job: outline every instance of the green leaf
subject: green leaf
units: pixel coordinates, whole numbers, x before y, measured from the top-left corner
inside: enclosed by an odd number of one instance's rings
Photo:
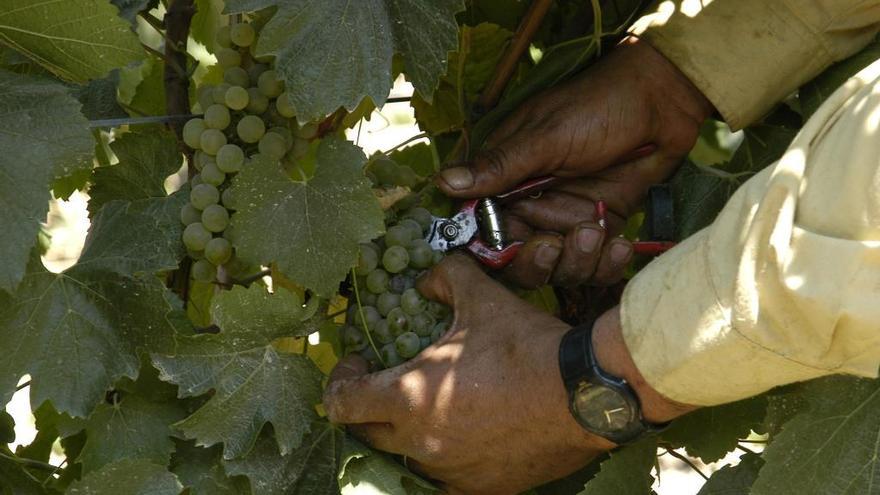
[[[62,79],[80,83],[103,77],[107,72],[143,58],[144,52],[137,37],[128,24],[117,15],[117,9],[105,0],[84,0],[57,2],[36,2],[29,0],[4,0],[0,15],[0,42],[20,51]]]
[[[89,162],[93,152],[93,142],[77,101],[70,96],[64,86],[44,78],[20,75],[0,70],[0,175],[3,179],[0,183],[0,229],[3,233],[3,241],[0,245],[0,290],[13,290],[24,275],[30,252],[35,243],[40,224],[45,221],[48,207],[50,181],[54,176],[65,175],[66,167],[76,167]]]
[[[399,165],[409,167],[418,175],[422,177],[430,177],[439,169],[439,165],[434,148],[430,143],[419,143],[395,151],[389,154],[389,158]]]
[[[841,376],[833,376],[812,381],[799,390],[809,406],[787,423],[764,452],[765,465],[762,469],[752,491],[756,495],[787,493],[796,493],[800,495],[823,494],[860,494],[870,495],[880,493],[880,485],[876,481],[880,475],[880,415],[876,414],[880,406],[880,381]]]
[[[213,298],[212,313],[217,324],[226,334],[237,333],[244,335],[253,334],[264,336],[268,341],[279,335],[287,335],[292,329],[294,334],[304,335],[296,330],[303,326],[302,321],[303,314],[302,301],[298,295],[282,287],[277,287],[272,295],[262,286],[255,284],[247,288],[238,286],[218,294]]]
[[[684,446],[689,455],[700,458],[706,464],[713,463],[721,459],[729,452],[735,449],[739,439],[746,438],[753,429],[760,429],[767,410],[767,398],[763,395],[724,405],[700,409],[674,421],[670,427],[662,433],[662,438],[677,447]]]
[[[317,169],[314,177],[307,182],[292,182],[276,163],[261,159],[244,169],[233,181],[233,190],[241,209],[233,216],[232,225],[236,232],[237,255],[250,262],[265,264],[275,261],[283,273],[297,282],[323,296],[333,295],[355,261],[358,244],[373,239],[384,232],[383,213],[362,171],[365,159],[361,150],[349,142],[330,138],[320,144],[317,154]]]
[[[344,434],[339,428],[325,421],[320,421],[312,425],[310,434],[304,438],[302,445],[296,450],[285,456],[280,455],[274,441],[266,436],[262,436],[250,454],[242,459],[224,461],[228,474],[248,476],[253,495],[336,495],[340,493],[337,478],[337,470],[340,454],[343,448]]]
[[[758,476],[760,470],[764,464],[764,462],[759,455],[747,453],[741,456],[739,465],[733,466],[725,466],[715,472],[696,495],[747,495]]]
[[[186,416],[180,404],[173,402],[155,402],[137,395],[125,394],[117,404],[101,403],[90,416],[86,424],[87,439],[79,458],[85,475],[108,464],[125,459],[139,459],[148,461],[158,465],[165,465],[169,463],[174,446],[171,437],[173,431],[170,425]]]
[[[0,410],[0,445],[6,444],[14,442],[16,437],[14,429],[15,424],[13,418],[4,410]]]
[[[34,475],[25,470],[23,465],[15,461],[8,449],[4,445],[0,447],[0,492],[4,495],[45,495],[47,492],[40,482],[42,480],[37,480]]]
[[[167,196],[164,184],[167,177],[177,172],[182,165],[182,156],[178,149],[178,144],[174,135],[169,131],[154,129],[147,133],[127,133],[113,142],[110,147],[119,160],[118,164],[94,169],[92,176],[93,185],[89,191],[89,211],[94,214],[107,202],[118,199],[131,200]]]
[[[395,53],[401,54],[407,76],[419,93],[429,100],[446,66],[448,52],[456,48],[458,28],[454,15],[463,9],[463,0],[438,0],[427,2],[416,0],[328,0],[319,2],[308,0],[230,0],[226,10],[231,13],[254,11],[277,4],[278,10],[262,31],[257,47],[258,55],[276,55],[276,68],[284,78],[288,87],[297,89],[292,95],[293,102],[303,120],[313,120],[333,112],[340,106],[353,111],[364,97],[369,97],[381,108],[391,88],[392,78],[392,58]]]
[[[86,476],[80,481],[73,483],[67,493],[69,495],[179,495],[183,488],[177,478],[163,467],[140,459],[126,459],[105,466],[101,469]]]
[[[88,120],[93,120],[128,117],[128,115],[117,101],[117,89],[120,79],[120,70],[113,70],[107,77],[91,80],[87,84],[74,86],[71,90],[72,95],[82,104],[82,112]]]
[[[648,495],[652,494],[651,487],[654,480],[650,473],[656,461],[656,453],[657,443],[655,438],[648,438],[637,443],[624,447],[619,450],[612,452],[609,459],[601,463],[601,470],[585,487],[579,495],[616,495],[620,494],[635,495]]]
[[[204,448],[198,447],[192,442],[175,441],[176,447],[171,463],[171,471],[175,473],[191,495],[241,495],[250,494],[250,488],[246,479],[240,476],[232,477],[227,476],[221,463],[222,451],[221,447]]]
[[[345,436],[339,480],[342,495],[407,495],[412,492],[406,490],[403,484],[404,479],[411,480],[422,492],[429,493],[438,491],[434,487],[385,454],[372,450],[349,436]]]
[[[227,24],[227,17],[223,15],[224,0],[195,0],[196,8],[196,13],[193,17],[190,28],[190,35],[198,42],[204,45],[209,52],[213,52],[215,47],[215,41],[216,33],[220,26]]]
[[[880,58],[880,40],[874,40],[859,52],[843,61],[837,62],[800,88],[798,94],[802,112],[805,119],[812,115],[825,100],[840,86],[848,79],[866,67]]]

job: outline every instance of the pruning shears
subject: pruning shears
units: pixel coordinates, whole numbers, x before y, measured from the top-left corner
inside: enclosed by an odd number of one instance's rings
[[[558,183],[559,177],[545,176],[524,182],[510,191],[497,196],[465,201],[455,215],[450,218],[434,217],[425,239],[433,249],[445,252],[462,246],[473,254],[482,264],[494,269],[504,268],[513,260],[524,242],[508,240],[499,208],[509,202],[528,197],[537,197],[543,191]],[[650,235],[657,240],[633,242],[634,253],[653,256],[661,254],[675,245],[672,241],[672,230],[671,197],[665,189],[653,189],[649,194],[648,223]],[[601,228],[607,228],[607,204],[600,199],[596,204],[596,217]]]

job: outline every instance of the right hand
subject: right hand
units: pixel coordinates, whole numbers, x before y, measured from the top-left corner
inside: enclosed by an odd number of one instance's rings
[[[437,184],[449,197],[472,198],[501,194],[529,178],[548,175],[568,178],[536,199],[519,200],[507,206],[505,219],[512,238],[526,241],[513,262],[505,270],[505,275],[526,288],[546,284],[575,285],[589,281],[601,286],[618,282],[632,254],[632,246],[623,238],[610,238],[622,230],[627,217],[638,210],[650,186],[666,180],[696,141],[701,123],[714,111],[708,100],[671,62],[645,42],[630,38],[584,73],[527,101],[495,130],[474,160],[466,165],[447,168],[438,175]],[[595,217],[595,201],[603,199],[609,206],[609,233],[600,228]],[[655,148],[650,155],[632,159],[633,151],[646,146]]]

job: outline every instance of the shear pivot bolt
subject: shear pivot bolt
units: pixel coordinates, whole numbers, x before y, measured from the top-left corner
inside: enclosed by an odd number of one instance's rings
[[[444,238],[448,240],[452,240],[456,238],[459,234],[459,227],[452,223],[446,223],[441,226],[441,234]]]

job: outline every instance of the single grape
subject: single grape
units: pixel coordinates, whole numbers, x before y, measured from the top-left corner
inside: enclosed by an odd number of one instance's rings
[[[431,336],[430,336],[432,343],[437,342],[446,332],[448,328],[448,324],[442,321],[437,323],[432,327]]]
[[[289,93],[285,92],[277,96],[276,103],[276,108],[279,114],[287,118],[293,118],[296,114],[296,110],[289,98]]]
[[[415,207],[405,213],[404,218],[409,218],[415,220],[420,225],[423,232],[427,231],[433,221],[433,215],[426,209],[422,207]]]
[[[368,170],[373,173],[380,184],[391,185],[396,174],[398,166],[394,161],[384,157],[380,157],[375,159],[370,165]]]
[[[184,226],[201,221],[201,212],[190,203],[186,203],[182,208],[180,212],[180,219]]]
[[[208,283],[213,282],[216,276],[216,267],[205,259],[201,259],[194,262],[191,269],[192,276],[197,281]]]
[[[281,135],[274,133],[266,133],[260,140],[258,146],[259,152],[270,159],[276,161],[281,159],[287,153],[287,144]]]
[[[252,87],[247,89],[249,101],[246,107],[246,111],[252,114],[261,114],[267,110],[269,104],[269,100],[257,87]]]
[[[219,191],[212,185],[203,183],[194,186],[190,192],[190,202],[197,210],[203,210],[209,206],[218,203],[220,196]]]
[[[212,237],[211,232],[206,229],[200,222],[189,224],[184,230],[183,235],[183,241],[186,247],[194,251],[198,251],[203,250]]]
[[[210,239],[204,250],[205,258],[213,264],[218,266],[227,263],[232,256],[232,245],[228,240],[221,237]]]
[[[432,330],[435,323],[435,319],[425,312],[422,312],[411,316],[410,321],[410,330],[414,332],[421,337],[430,336]]]
[[[387,320],[381,318],[371,330],[371,335],[378,343],[385,344],[389,343],[394,341],[394,337],[391,331]]]
[[[231,86],[230,84],[223,82],[213,87],[212,94],[213,104],[225,105],[225,95],[228,90]],[[207,105],[204,109],[205,110],[212,105]]]
[[[429,268],[433,263],[433,250],[427,241],[423,239],[414,239],[408,249],[410,260],[410,266],[414,268],[423,269]]]
[[[416,186],[419,182],[419,178],[411,168],[407,167],[399,167],[395,183],[396,185],[406,187],[412,188]]]
[[[251,84],[247,70],[241,67],[232,67],[225,70],[223,76],[224,81],[232,86],[238,86],[246,88]]]
[[[225,97],[225,104],[229,109],[236,110],[241,110],[247,107],[249,100],[249,95],[247,90],[240,86],[232,86],[227,91]]]
[[[375,294],[380,294],[387,291],[389,282],[389,275],[385,270],[379,269],[375,269],[366,276],[366,286],[369,291]]]
[[[201,134],[200,141],[201,149],[206,153],[210,155],[216,155],[220,148],[227,143],[226,137],[220,130],[214,129],[207,129]]]
[[[245,157],[243,150],[238,146],[234,144],[226,144],[218,150],[216,157],[216,165],[218,169],[225,173],[235,173],[241,170],[244,163]]]
[[[265,133],[265,125],[259,117],[253,115],[249,115],[242,118],[239,122],[236,127],[238,137],[245,143],[258,143]]]
[[[237,209],[235,205],[235,196],[233,192],[232,193],[232,188],[227,187],[221,194],[221,203],[228,209],[233,211]]]
[[[199,150],[195,152],[193,162],[193,164],[198,171],[202,170],[206,163],[209,163],[214,161],[213,157]]]
[[[284,90],[284,82],[278,78],[278,74],[273,70],[267,70],[259,76],[257,85],[263,94],[270,98],[277,98]]]
[[[309,122],[300,127],[297,132],[297,136],[309,140],[316,137],[318,129],[318,122]]]
[[[204,115],[204,121],[207,128],[223,130],[230,125],[231,117],[228,108],[224,105],[218,104],[214,104],[207,108]]]
[[[376,308],[372,306],[361,306],[359,310],[355,315],[355,323],[358,328],[367,328],[371,329],[381,318],[381,316]]]
[[[290,147],[293,143],[293,136],[289,128],[281,126],[273,126],[265,132],[270,133],[274,133],[280,135],[285,141],[287,147]]]
[[[379,294],[377,298],[376,307],[382,316],[387,316],[390,311],[400,305],[400,295],[392,292],[384,292]]]
[[[421,350],[423,350],[430,346],[432,343],[432,341],[430,337],[420,337],[420,346]]]
[[[200,149],[200,138],[206,127],[203,119],[199,118],[193,118],[186,122],[182,131],[184,143],[191,148],[196,149]]]
[[[405,218],[398,223],[398,225],[408,228],[410,230],[411,238],[412,240],[424,238],[424,233],[419,223],[414,220],[409,218]]]
[[[226,48],[231,48],[231,40],[230,36],[231,32],[230,26],[226,25],[217,29],[215,36],[215,42],[219,47]]]
[[[408,289],[414,287],[415,283],[415,278],[402,274],[398,274],[391,278],[389,285],[389,290],[400,295]]]
[[[391,368],[399,365],[403,363],[403,360],[396,350],[395,343],[388,343],[383,346],[380,350],[380,355],[386,367]]]
[[[387,246],[391,247],[396,246],[401,246],[405,247],[409,245],[412,240],[412,231],[405,226],[397,225],[387,228],[387,231],[384,239]]]
[[[369,247],[363,247],[363,244],[359,251],[357,264],[355,270],[357,274],[362,275],[368,274],[378,266],[378,255],[376,251]]]
[[[370,365],[376,365],[379,361],[378,355],[374,350],[372,346],[366,345],[359,353],[361,357],[368,361]]]
[[[404,332],[408,331],[410,326],[409,317],[402,309],[398,307],[391,310],[386,317],[390,329],[393,335],[397,336]]]
[[[367,291],[363,291],[360,295],[361,304],[365,306],[375,306],[377,299],[376,295],[371,292]]]
[[[203,85],[198,89],[197,94],[197,99],[203,113],[206,108],[215,103],[213,99],[213,93],[214,85]]]
[[[382,264],[386,271],[390,273],[398,273],[404,270],[409,265],[409,255],[406,249],[401,246],[390,246],[385,252],[382,257]]]
[[[250,85],[255,87],[258,86],[259,76],[263,73],[269,70],[269,65],[260,63],[256,63],[247,68],[250,81]]]
[[[201,221],[205,228],[210,231],[216,233],[222,232],[229,225],[229,214],[225,207],[216,204],[206,207],[201,215]],[[218,265],[223,263],[214,263]]]
[[[229,68],[241,65],[241,55],[237,50],[230,48],[221,48],[215,51],[215,55],[220,66],[224,68]]]
[[[203,183],[201,179],[201,174],[199,173],[200,174],[195,174],[190,180],[190,184],[193,188]]]
[[[427,307],[427,302],[415,288],[409,288],[401,295],[401,307],[408,315],[415,315],[426,311]]]
[[[405,332],[395,338],[395,347],[398,353],[402,358],[407,359],[414,357],[419,352],[421,348],[419,336],[412,332]]]
[[[207,184],[215,186],[220,186],[224,182],[226,177],[225,173],[220,170],[216,164],[209,164],[203,169],[201,173],[202,181]]]
[[[254,29],[250,24],[242,23],[238,23],[231,26],[230,33],[230,40],[236,45],[240,47],[248,47],[254,42],[256,34]]]
[[[343,344],[347,349],[358,350],[362,349],[366,343],[366,339],[361,329],[348,325],[341,328],[341,339]]]

